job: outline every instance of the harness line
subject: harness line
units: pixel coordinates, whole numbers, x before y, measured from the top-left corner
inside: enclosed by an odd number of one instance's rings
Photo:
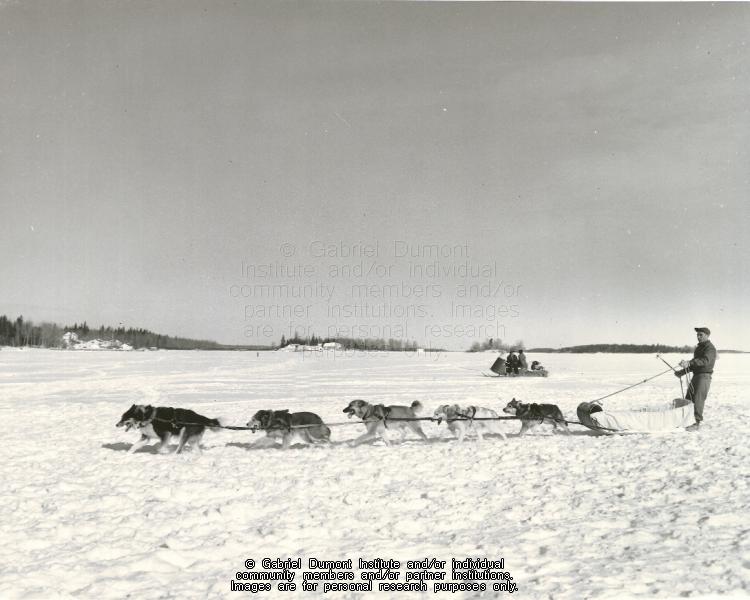
[[[653,376],[631,385],[591,401],[593,403],[598,402],[602,400],[620,393],[637,386],[652,380],[668,372],[673,371],[671,367],[670,368]]]
[[[329,427],[353,425],[360,425],[366,421],[354,421],[300,425],[292,425],[288,427],[271,427],[267,428],[261,427],[223,425],[211,426],[201,423],[195,423],[176,421],[154,417],[149,421],[158,421],[173,424],[177,426],[199,426],[232,430],[245,430],[254,432],[259,431],[269,431],[312,428],[324,425]],[[519,416],[477,417],[459,416],[450,420],[453,421],[491,421],[514,420],[523,420]],[[432,417],[391,417],[387,420],[396,421],[428,421],[440,423],[444,419]],[[568,424],[581,425],[589,428],[591,427],[578,421],[572,421],[564,419],[559,419],[551,417],[545,417],[545,419]],[[618,431],[618,430],[602,427],[598,428],[610,431]],[[387,419],[376,419],[385,421]]]
[[[677,372],[675,368],[658,354],[656,356],[676,373]],[[679,379],[681,391],[681,396],[684,401],[685,398],[685,394],[683,386],[682,377],[680,375]]]

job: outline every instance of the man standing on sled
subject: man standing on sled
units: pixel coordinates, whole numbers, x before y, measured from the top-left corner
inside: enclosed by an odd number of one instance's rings
[[[679,364],[683,369],[675,372],[676,376],[680,377],[691,371],[693,375],[686,397],[694,403],[694,412],[696,423],[686,429],[692,431],[698,430],[703,419],[703,409],[710,386],[716,357],[716,349],[709,339],[711,331],[706,327],[698,327],[694,329],[697,335],[698,343],[694,351],[694,357],[690,360],[683,360]]]

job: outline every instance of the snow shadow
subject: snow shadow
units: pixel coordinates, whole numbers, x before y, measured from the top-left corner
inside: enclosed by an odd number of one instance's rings
[[[602,433],[587,429],[582,430],[570,430],[569,434],[546,432],[533,432],[528,433],[524,436],[525,438],[544,437],[549,437],[553,436],[558,437],[580,437],[582,436],[587,437],[591,436],[596,437],[604,434]],[[508,439],[520,438],[520,429],[518,432],[508,433],[507,435]]]
[[[128,452],[133,444],[125,442],[120,442],[116,443],[110,443],[102,444],[102,448],[118,452]],[[158,455],[159,453],[156,443],[153,445],[147,445],[138,449],[134,454],[147,454]],[[173,453],[176,449],[178,445],[170,445],[168,451],[163,452],[164,455]],[[185,452],[190,452],[190,448],[188,445],[184,451]]]
[[[238,448],[249,451],[274,450],[283,450],[281,442],[273,446],[256,446],[254,442],[228,442],[224,446]],[[348,446],[348,441],[335,441],[328,444],[319,444],[312,446],[308,444],[298,443],[292,444],[288,450],[302,450],[319,448],[328,449],[339,447],[344,447]]]

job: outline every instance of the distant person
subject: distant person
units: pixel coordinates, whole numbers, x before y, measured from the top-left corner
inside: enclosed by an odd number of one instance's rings
[[[506,374],[518,374],[519,370],[520,362],[518,357],[512,349],[507,356],[506,363]]]
[[[531,367],[531,371],[545,370],[543,366],[540,362],[536,360],[532,362]]]
[[[715,348],[709,338],[711,333],[707,327],[695,327],[698,342],[693,359],[680,361],[681,370],[675,372],[676,376],[680,377],[691,371],[693,376],[688,388],[686,398],[694,403],[694,414],[696,423],[686,428],[689,432],[698,430],[703,419],[703,411],[705,402],[710,386],[717,353]]]
[[[523,372],[528,370],[528,366],[526,356],[523,349],[520,349],[518,354],[519,366],[520,370]]]

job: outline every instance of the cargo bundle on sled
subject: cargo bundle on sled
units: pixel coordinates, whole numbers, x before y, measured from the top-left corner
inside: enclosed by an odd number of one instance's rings
[[[583,402],[577,407],[577,415],[580,423],[596,431],[603,433],[648,432],[668,432],[683,429],[695,423],[693,403],[686,399],[679,398],[674,400],[670,408],[655,410],[622,410],[614,411],[606,410],[599,403]]]

